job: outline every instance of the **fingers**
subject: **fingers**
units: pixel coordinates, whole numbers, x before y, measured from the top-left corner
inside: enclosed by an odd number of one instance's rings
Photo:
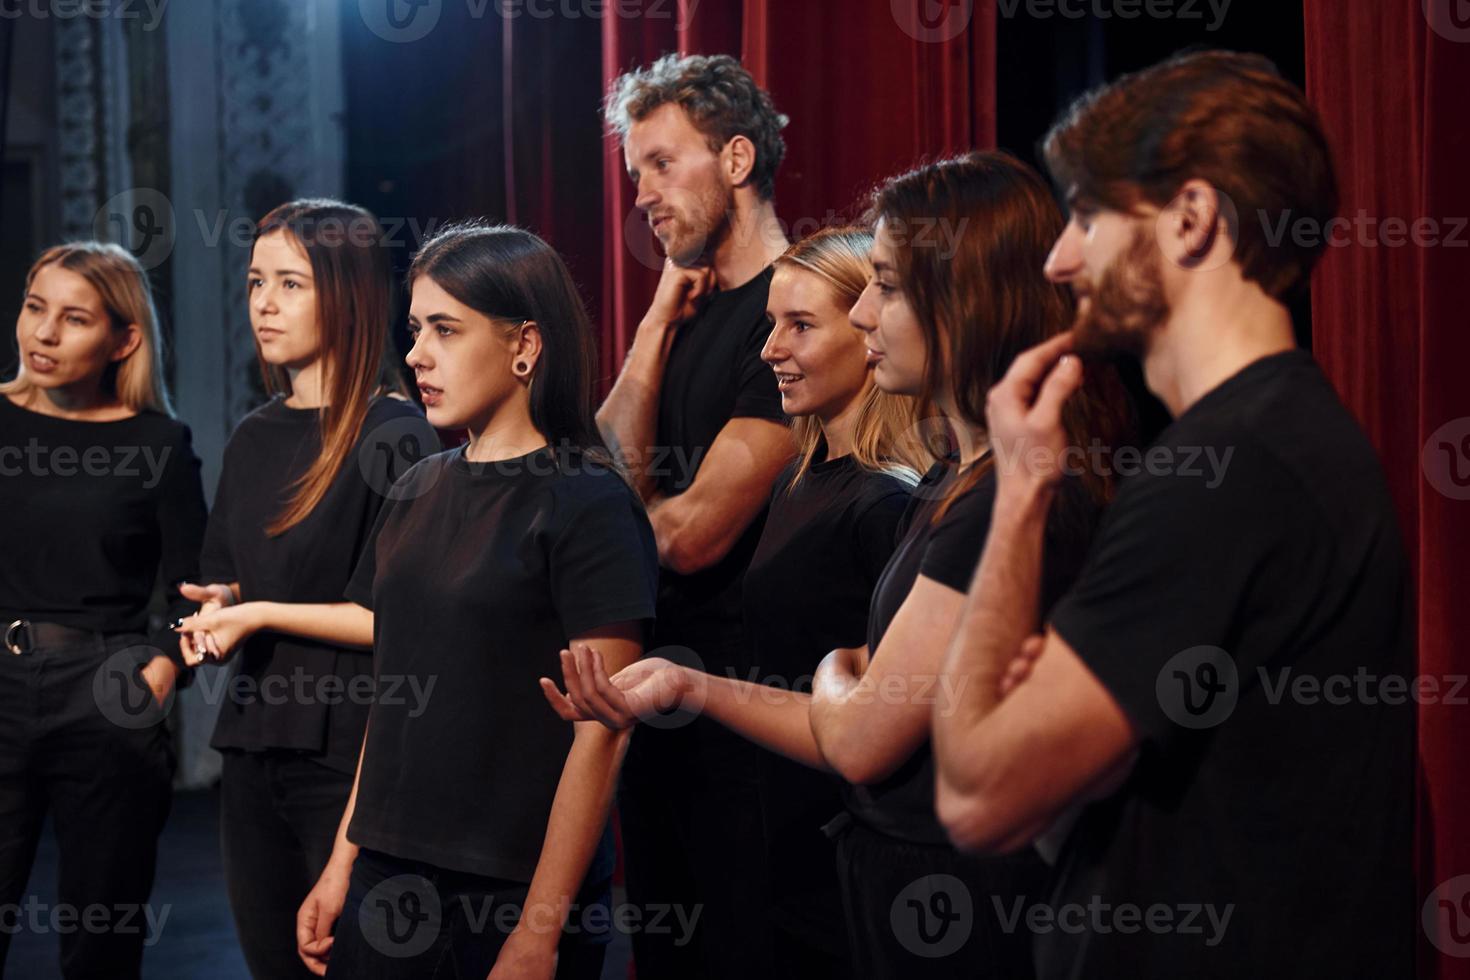
[[[1043,381],[1033,409],[1037,422],[1050,426],[1059,424],[1063,405],[1082,385],[1084,374],[1080,359],[1076,355],[1065,354]]]
[[[1070,330],[1059,334],[1017,356],[1005,376],[1005,382],[1022,386],[1027,394],[1034,392],[1059,358],[1073,348],[1073,336]]]
[[[591,713],[609,727],[620,728],[629,727],[639,719],[630,711],[625,695],[612,684],[608,677],[600,653],[585,644],[573,644],[573,652],[581,679],[582,694]]]
[[[222,650],[212,633],[203,633],[204,644],[207,654],[215,660],[223,660],[229,651]]]
[[[562,650],[561,657],[567,698],[582,718],[572,720],[595,720],[610,728],[619,729],[627,726],[617,714],[604,700],[596,697],[590,661],[584,669],[577,655],[571,650]],[[575,644],[578,649],[585,650],[585,645]]]
[[[571,722],[594,720],[583,715],[576,707],[549,678],[541,677],[538,682],[548,702],[552,708],[562,720]]]

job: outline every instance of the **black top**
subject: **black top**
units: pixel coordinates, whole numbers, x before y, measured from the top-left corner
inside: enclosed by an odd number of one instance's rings
[[[1056,933],[1040,936],[1042,975],[1050,977],[1177,976],[1206,977],[1407,977],[1413,975],[1412,946],[1419,900],[1412,891],[1414,720],[1408,699],[1384,678],[1409,678],[1413,670],[1407,578],[1399,531],[1378,460],[1308,353],[1292,351],[1259,360],[1203,397],[1162,434],[1152,451],[1177,465],[1130,479],[1108,512],[1081,580],[1050,622],[1121,705],[1143,744],[1129,782],[1111,800],[1086,810],[1061,857],[1057,901],[1167,906],[1180,924],[1185,904],[1232,914],[1222,933],[1200,912],[1190,929]]]
[[[104,632],[148,632],[148,605],[161,574],[171,620],[191,613],[197,607],[177,594],[176,583],[194,580],[207,515],[198,462],[187,425],[149,409],[127,419],[103,422],[63,419],[24,409],[0,394],[0,537],[4,542],[4,560],[0,562],[0,618],[7,622],[21,618]],[[149,636],[149,643],[181,664],[177,636],[166,626]]]
[[[359,439],[321,501],[304,520],[278,536],[268,537],[265,527],[279,516],[297,481],[321,452],[320,409],[291,409],[279,395],[243,418],[225,448],[221,475],[201,557],[201,571],[206,582],[239,582],[242,600],[293,603],[339,603],[380,509],[395,481],[416,461],[439,450],[437,437],[415,404],[383,396],[371,402]],[[217,749],[255,751],[286,749],[316,754],[322,763],[344,772],[355,772],[371,698],[372,652],[264,630],[252,636],[237,656],[211,744]]]
[[[994,469],[989,466],[974,485],[956,497],[936,524],[931,518],[961,475],[953,460],[937,462],[919,483],[904,519],[901,539],[874,592],[867,640],[872,656],[878,656],[882,638],[920,574],[957,591],[968,592],[987,537],[996,488]],[[950,841],[934,810],[935,771],[928,741],[889,777],[871,785],[848,787],[845,795],[849,811],[871,828],[903,840],[947,846]],[[1091,523],[1068,527],[1054,517],[1049,523],[1043,562],[1042,608],[1047,610],[1074,580],[1085,559]],[[1058,494],[1083,494],[1081,480],[1069,479]]]
[[[540,676],[560,678],[559,654],[572,637],[610,624],[651,619],[656,607],[658,564],[653,534],[641,502],[621,477],[576,453],[543,448],[519,458],[485,464],[469,463],[462,447],[430,457],[411,469],[398,486],[413,486],[415,495],[387,502],[348,589],[347,597],[373,609],[378,695],[371,712],[357,804],[348,832],[352,842],[404,858],[483,875],[529,883],[539,856],[560,774],[572,741],[572,727],[550,711],[538,686]]]
[[[861,646],[867,640],[870,596],[895,547],[898,527],[909,500],[909,486],[892,475],[864,470],[851,455],[813,465],[793,492],[787,492],[799,461],[793,461],[776,482],[765,528],[744,581],[744,612],[753,654],[753,679],[783,688],[810,692],[813,671],[833,648]],[[780,897],[820,890],[834,875],[831,848],[820,827],[842,807],[841,780],[771,753],[762,753],[763,799],[775,887]],[[783,908],[781,917],[798,914]]]
[[[732,418],[747,417],[785,421],[773,371],[759,359],[769,328],[765,310],[772,270],[768,267],[745,285],[712,295],[697,317],[677,328],[663,377],[658,414],[657,441],[666,458],[655,460],[658,490],[667,497],[683,493],[693,482],[699,467],[722,428]],[[663,571],[656,642],[660,645],[677,643],[695,647],[702,654],[738,647],[742,620],[740,590],[742,577],[759,540],[765,515],[758,516],[720,563],[689,576]],[[705,659],[708,670],[728,666]]]

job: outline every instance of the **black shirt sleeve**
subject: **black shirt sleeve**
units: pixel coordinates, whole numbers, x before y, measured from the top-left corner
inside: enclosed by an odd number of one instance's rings
[[[752,327],[740,354],[737,367],[736,396],[730,418],[757,418],[785,422],[780,395],[774,373],[760,358],[769,329],[763,312]]]
[[[1229,654],[1242,681],[1259,665],[1241,660],[1232,646],[1232,625],[1240,621],[1251,583],[1272,561],[1270,540],[1281,518],[1262,513],[1258,503],[1290,496],[1274,466],[1241,450],[1234,455],[1229,483],[1211,488],[1204,480],[1172,475],[1141,475],[1128,480],[1103,520],[1095,546],[1075,587],[1058,602],[1049,622],[1117,701],[1143,739],[1165,744],[1184,732],[1167,714],[1160,695],[1160,675],[1175,656],[1200,647],[1217,647]]]
[[[393,509],[393,501],[389,500],[379,509],[372,528],[362,549],[350,580],[344,591],[344,598],[369,610],[373,610],[373,589],[376,572],[376,554],[378,541],[383,527]]]
[[[552,594],[564,629],[569,638],[603,625],[633,620],[648,620],[654,617],[657,594],[657,552],[648,518],[631,491],[620,486],[582,503],[560,532],[551,549],[549,564]],[[622,481],[611,473],[601,479]]]
[[[200,461],[193,451],[190,431],[187,426],[182,426],[166,469],[158,501],[157,519],[160,535],[160,576],[164,587],[167,606],[164,626],[150,638],[150,643],[163,651],[181,670],[180,683],[185,684],[192,675],[185,666],[178,648],[178,636],[168,624],[197,610],[198,605],[182,597],[178,589],[179,582],[198,580],[199,559],[206,523],[207,510],[202,486]]]
[[[920,566],[920,574],[958,591],[967,593],[984,547],[994,501],[995,483],[993,475],[985,474],[976,486],[964,492],[952,502],[934,529]]]
[[[862,568],[867,581],[876,584],[895,551],[899,529],[910,499],[908,493],[900,489],[896,489],[868,503],[856,516],[854,529]]]

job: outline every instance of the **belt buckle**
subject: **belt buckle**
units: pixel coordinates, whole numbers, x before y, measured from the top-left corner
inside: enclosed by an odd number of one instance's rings
[[[7,650],[14,655],[21,655],[27,652],[31,646],[29,622],[23,619],[17,619],[9,624],[4,633],[4,643]],[[19,641],[22,634],[26,639],[23,647]]]

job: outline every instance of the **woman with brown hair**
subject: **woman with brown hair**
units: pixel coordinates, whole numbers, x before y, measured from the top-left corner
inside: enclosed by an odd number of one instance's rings
[[[901,525],[899,542],[873,589],[864,645],[833,649],[817,668],[808,709],[809,731],[801,735],[784,718],[787,745],[803,744],[804,757],[843,776],[845,809],[827,828],[835,838],[855,974],[864,977],[1027,977],[1032,970],[1027,936],[995,915],[1039,896],[1045,869],[1033,850],[987,861],[962,855],[952,847],[934,812],[934,775],[928,736],[942,660],[957,624],[989,524],[997,461],[987,452],[984,395],[1017,353],[1069,327],[1073,307],[1066,292],[1048,283],[1040,271],[1062,220],[1048,189],[1035,173],[1008,155],[987,151],[926,166],[888,181],[874,198],[873,276],[849,316],[865,335],[877,387],[916,399],[934,442],[948,449],[918,485]],[[585,651],[569,659],[567,680],[578,689],[570,709],[622,725],[673,704],[718,710],[720,681],[661,671],[654,687],[636,669],[608,680]],[[1072,478],[1060,493],[1049,531],[1046,602],[1054,600],[1079,569],[1107,488],[1100,475]],[[1103,413],[1081,405],[1069,425],[1075,442],[1113,438]]]
[[[271,400],[242,419],[227,444],[201,562],[204,584],[183,587],[204,608],[181,625],[180,647],[190,662],[221,661],[239,653],[224,694],[211,745],[222,752],[221,843],[230,902],[246,962],[256,977],[309,976],[296,953],[295,912],[331,854],[338,819],[349,795],[373,691],[372,614],[343,598],[349,578],[395,480],[416,460],[439,449],[435,435],[386,359],[392,285],[389,259],[377,219],[362,208],[333,201],[305,200],[282,205],[260,220],[246,276],[259,366]]]
[[[111,243],[77,242],[48,249],[31,267],[16,330],[21,365],[15,378],[0,385],[0,619],[5,649],[0,651],[0,908],[15,909],[29,875],[44,817],[51,817],[60,854],[59,908],[87,909],[86,928],[60,931],[61,973],[68,977],[138,977],[147,930],[142,916],[153,882],[158,836],[169,809],[174,758],[163,715],[181,666],[166,653],[175,647],[169,632],[148,633],[148,606],[160,578],[174,616],[192,607],[175,586],[194,574],[205,523],[204,496],[188,427],[174,418],[163,383],[159,331],[147,275],[127,251]],[[0,928],[0,974],[14,928]]]

